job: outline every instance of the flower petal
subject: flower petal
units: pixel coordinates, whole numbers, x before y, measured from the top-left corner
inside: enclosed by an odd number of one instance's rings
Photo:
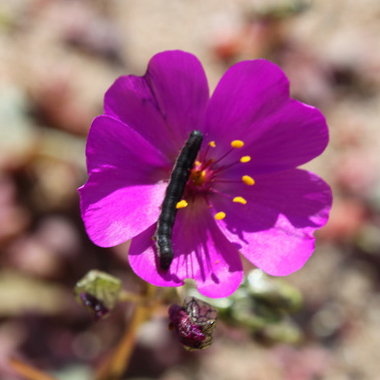
[[[156,224],[154,224],[132,239],[128,255],[130,266],[137,275],[144,280],[156,286],[163,286],[167,287],[174,286],[180,286],[184,284],[182,279],[170,272],[164,273],[158,270],[158,264],[156,251],[155,247],[154,236],[156,229]]]
[[[221,79],[210,101],[206,119],[205,133],[209,132],[210,139],[216,140],[216,153],[225,152],[232,140],[239,139],[245,142],[244,149],[239,149],[235,154],[251,156],[251,161],[246,166],[255,174],[282,170],[296,167],[309,161],[323,152],[328,142],[328,129],[324,118],[319,110],[289,98],[289,84],[287,78],[278,66],[266,60],[243,61],[231,67]],[[236,159],[233,153],[229,158]]]
[[[118,78],[105,95],[105,113],[118,118],[136,130],[161,151],[165,153],[171,160],[175,159],[191,131],[202,127],[209,98],[209,92],[207,80],[203,69],[199,61],[194,55],[180,51],[167,51],[156,55],[150,60],[146,74],[142,77],[132,76],[125,76]]]
[[[93,172],[111,168],[120,171],[119,175],[128,179],[129,183],[147,183],[152,184],[164,178],[168,178],[172,169],[173,162],[169,161],[154,145],[150,143],[141,135],[127,125],[111,117],[102,115],[95,118],[91,126],[88,137],[86,147],[86,151],[87,167],[90,174]]]
[[[170,175],[170,162],[153,146],[137,133],[126,125],[107,116],[100,116],[94,120],[89,135],[86,149],[88,169],[90,175],[86,184],[79,189],[81,200],[81,210],[87,233],[95,244],[105,247],[116,245],[129,239],[141,232],[157,220],[167,184],[158,181]]]
[[[297,169],[255,177],[256,183],[252,186],[240,187],[238,195],[243,197],[247,200],[247,204],[234,203],[223,197],[216,197],[211,201],[216,211],[226,211],[226,218],[218,222],[229,240],[242,245],[240,252],[259,268],[272,275],[287,275],[297,270],[303,266],[314,250],[314,241],[313,232],[324,225],[327,221],[332,202],[332,197],[330,187],[316,175]],[[230,183],[222,190],[230,193],[237,190],[236,183],[234,190]]]
[[[178,211],[177,218],[173,230],[173,240],[174,259],[168,272],[164,273],[157,270],[157,258],[155,246],[152,237],[155,231],[155,225],[132,240],[129,255],[130,265],[137,275],[156,286],[177,286],[182,285],[185,278],[192,278],[196,282],[199,292],[208,297],[224,297],[233,293],[241,283],[243,276],[243,271],[237,247],[228,241],[218,228],[212,218],[207,205],[202,199],[193,203],[186,208]]]

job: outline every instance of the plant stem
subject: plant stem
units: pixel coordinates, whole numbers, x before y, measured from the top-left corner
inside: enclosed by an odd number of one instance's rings
[[[9,359],[9,363],[13,370],[17,372],[20,375],[29,380],[56,380],[56,379],[33,367],[17,359],[13,358]]]
[[[131,320],[121,340],[107,361],[97,370],[96,380],[119,380],[128,367],[129,361],[133,352],[136,340],[136,336],[139,326],[150,317],[157,301],[153,298],[156,288],[148,284],[145,294],[145,303],[136,303]]]

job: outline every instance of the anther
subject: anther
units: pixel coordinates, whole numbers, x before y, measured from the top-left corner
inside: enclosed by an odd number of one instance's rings
[[[182,200],[180,201],[176,204],[176,208],[179,209],[184,208],[188,206],[188,202],[186,200]]]
[[[234,148],[240,148],[244,146],[244,142],[240,140],[234,140],[231,142],[231,146]]]
[[[234,198],[233,197],[233,202],[237,203],[246,204],[247,202],[243,197],[239,196]]]
[[[242,180],[245,184],[250,185],[254,185],[255,183],[254,179],[251,177],[247,175],[244,175],[242,178]]]
[[[211,147],[214,148],[216,147],[216,145],[215,141],[211,141],[207,144]]]
[[[251,157],[249,156],[244,156],[240,158],[240,162],[245,163],[250,161],[251,159]]]
[[[223,212],[218,212],[218,213],[214,215],[214,218],[217,220],[221,220],[225,218],[226,214]]]

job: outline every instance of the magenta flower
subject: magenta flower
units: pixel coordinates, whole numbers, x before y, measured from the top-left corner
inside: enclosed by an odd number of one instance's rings
[[[327,222],[332,200],[330,187],[313,173],[296,168],[322,153],[328,142],[328,129],[323,115],[316,109],[290,98],[288,80],[279,67],[265,60],[244,61],[232,66],[223,77],[210,98],[206,76],[196,56],[180,51],[168,51],[155,55],[150,61],[146,74],[142,77],[132,75],[120,77],[105,94],[105,114],[95,118],[89,133],[86,152],[89,180],[80,189],[82,215],[87,232],[94,243],[103,247],[113,246],[132,239],[129,254],[129,262],[135,273],[143,279],[157,286],[180,286],[187,277],[194,279],[200,292],[208,297],[224,297],[235,291],[242,280],[243,270],[239,252],[255,265],[270,275],[285,276],[302,267],[314,250],[313,232]],[[157,253],[153,237],[169,177],[177,157],[192,130],[200,130],[205,138],[183,195],[188,205],[178,210],[172,236],[174,258],[168,271],[160,270],[157,263]]]

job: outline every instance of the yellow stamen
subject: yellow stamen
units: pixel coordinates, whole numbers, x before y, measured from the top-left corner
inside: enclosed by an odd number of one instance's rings
[[[210,141],[208,144],[209,146],[215,148],[216,146],[216,145],[215,141]]]
[[[251,159],[251,157],[249,156],[244,156],[240,158],[240,162],[245,163],[250,161]]]
[[[231,142],[231,146],[234,148],[240,148],[244,146],[244,142],[240,140],[234,140]]]
[[[188,202],[186,200],[182,200],[180,201],[176,204],[176,208],[179,209],[184,208],[188,206]]]
[[[201,162],[197,160],[196,160],[194,164],[196,165],[194,166],[200,166],[201,164]]]
[[[217,220],[221,220],[225,218],[226,214],[223,212],[217,212],[219,213],[215,214],[214,218]]]
[[[233,202],[244,204],[248,203],[247,202],[243,197],[239,196],[237,198],[236,196],[233,200]]]
[[[254,185],[255,183],[254,179],[251,177],[247,175],[244,175],[242,178],[242,180],[245,184],[250,185]]]

